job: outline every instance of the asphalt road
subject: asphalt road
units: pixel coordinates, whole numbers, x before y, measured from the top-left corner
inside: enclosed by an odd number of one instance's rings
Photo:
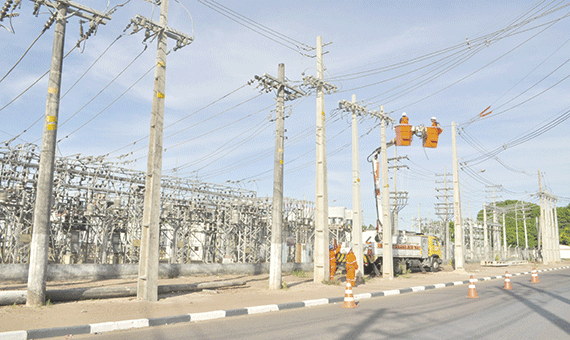
[[[467,299],[468,285],[457,286],[421,292],[361,300],[356,309],[340,309],[341,303],[255,315],[232,317],[215,320],[146,328],[135,330],[73,337],[84,339],[249,339],[411,339],[570,339],[570,269],[540,273],[540,284],[530,284],[530,275],[511,277],[513,290],[503,290],[503,279],[475,283],[479,299]]]

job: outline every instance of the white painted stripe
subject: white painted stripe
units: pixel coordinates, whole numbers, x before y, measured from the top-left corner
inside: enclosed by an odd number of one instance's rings
[[[389,291],[383,291],[384,295],[386,296],[391,295],[395,295],[400,294],[400,291],[398,290],[391,290]]]
[[[364,293],[360,294],[354,295],[354,298],[359,300],[362,299],[367,299],[372,297],[373,296],[369,293]]]
[[[411,287],[412,291],[415,292],[424,291],[425,289],[425,287],[423,286],[418,286],[414,287]]]
[[[102,323],[90,324],[91,331],[92,335],[94,333],[99,333],[108,332],[116,330],[116,326],[115,322],[104,322]]]
[[[492,278],[490,277],[484,277],[483,280],[485,281],[492,280]]]
[[[223,310],[219,310],[217,311],[206,312],[196,313],[191,313],[189,314],[190,318],[190,321],[199,321],[216,319],[225,317],[227,313]]]
[[[464,283],[461,281],[457,281],[452,283],[455,285],[461,285]]]
[[[441,288],[445,288],[446,287],[445,284],[434,284],[434,287],[437,289]]]
[[[248,314],[252,314],[263,313],[274,311],[278,311],[279,310],[277,305],[276,304],[272,305],[268,305],[251,307],[249,307],[245,308],[248,310]]]
[[[25,331],[13,331],[9,332],[4,332],[0,333],[0,340],[26,340],[27,338],[27,332]]]
[[[142,328],[149,327],[149,320],[147,319],[136,319],[132,320],[128,320],[118,321],[116,322],[117,326],[117,330],[122,330],[136,328]]]
[[[329,303],[328,299],[324,298],[325,299],[320,299],[310,300],[302,301],[304,302],[306,307],[316,306],[321,305],[327,304]]]
[[[496,276],[493,278],[498,279],[504,277],[502,276]]]
[[[149,323],[148,319],[136,319],[132,320],[127,320],[111,322],[107,322],[92,324],[90,323],[91,333],[98,333],[109,332],[119,330],[124,330],[128,329],[137,328],[149,327]]]

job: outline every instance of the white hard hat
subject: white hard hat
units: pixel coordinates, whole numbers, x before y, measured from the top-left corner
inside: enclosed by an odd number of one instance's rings
[[[405,116],[403,117],[407,116],[405,112],[401,114],[403,115],[401,116]]]
[[[431,120],[436,120],[436,117],[431,117]]]

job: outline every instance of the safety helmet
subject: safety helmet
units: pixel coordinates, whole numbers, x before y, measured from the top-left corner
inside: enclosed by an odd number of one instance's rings
[[[405,117],[408,115],[404,112],[403,114],[402,112],[402,116]]]
[[[431,117],[431,120],[436,120],[436,117]]]

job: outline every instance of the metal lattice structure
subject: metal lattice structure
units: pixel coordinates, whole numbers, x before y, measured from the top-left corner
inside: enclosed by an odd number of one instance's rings
[[[49,246],[49,263],[138,263],[146,173],[116,166],[102,157],[86,157],[78,155],[73,157],[56,158],[52,204]],[[160,261],[170,263],[202,262],[209,263],[232,262],[255,263],[268,261],[271,231],[271,198],[257,198],[254,191],[174,177],[164,177],[162,181],[161,206]],[[39,147],[32,144],[23,144],[12,147],[0,147],[0,263],[28,263],[39,162]],[[284,202],[284,218],[283,239],[287,240],[286,255],[289,261],[301,262],[301,256],[309,261],[313,242],[314,203],[287,198]]]

